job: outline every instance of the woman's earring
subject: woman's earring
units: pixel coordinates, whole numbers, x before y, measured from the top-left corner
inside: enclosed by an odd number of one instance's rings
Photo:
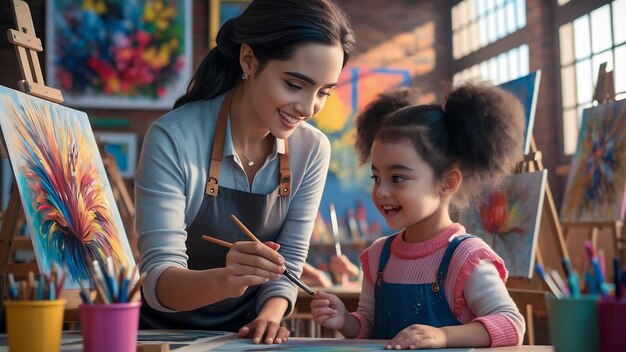
[[[244,80],[245,80],[249,79],[250,75],[249,77],[249,74],[248,74],[244,72],[245,73],[242,73],[241,79]]]

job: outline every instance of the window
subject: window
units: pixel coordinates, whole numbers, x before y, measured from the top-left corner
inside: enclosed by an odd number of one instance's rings
[[[570,155],[575,152],[579,129],[582,116],[582,110],[593,105],[593,94],[600,65],[606,61],[608,71],[614,70],[616,100],[626,98],[626,22],[618,15],[626,13],[626,0],[616,0],[577,18],[573,21],[560,26],[559,31],[561,78],[561,91],[563,115],[563,150],[565,155]],[[565,2],[559,0],[559,5]]]
[[[452,8],[451,14],[452,18],[453,42],[453,57],[457,59],[461,58],[526,26],[526,15],[525,0],[463,0]]]
[[[524,44],[507,52],[502,53],[488,60],[484,61],[457,73],[453,77],[453,84],[456,85],[461,82],[474,79],[485,80],[490,81],[497,85],[529,74],[529,52],[528,45]]]

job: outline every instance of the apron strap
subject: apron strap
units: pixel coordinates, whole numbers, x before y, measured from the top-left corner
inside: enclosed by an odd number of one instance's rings
[[[448,246],[440,264],[437,274],[436,282],[440,285],[444,282],[447,275],[449,265],[453,254],[455,250],[461,242],[467,239],[474,237],[476,237],[471,235],[467,234],[454,237]]]
[[[222,157],[225,134],[227,118],[229,112],[232,99],[232,90],[225,97],[220,109],[212,149],[211,161],[209,169],[209,174],[205,190],[205,194],[215,197],[217,196],[219,187],[219,181],[221,162]]]
[[[290,191],[291,179],[291,172],[289,166],[288,140],[286,138],[284,141],[284,154],[279,155],[280,170],[280,174],[279,195],[284,196],[288,195]]]
[[[210,196],[217,197],[219,186],[219,179],[225,136],[227,117],[229,113],[233,94],[231,90],[225,97],[220,109],[213,143],[212,147],[211,160],[209,168],[209,174],[205,189],[205,194]],[[284,196],[289,194],[291,186],[291,173],[289,165],[288,140],[284,139],[284,145],[285,153],[279,156],[280,167],[279,184],[279,195]]]

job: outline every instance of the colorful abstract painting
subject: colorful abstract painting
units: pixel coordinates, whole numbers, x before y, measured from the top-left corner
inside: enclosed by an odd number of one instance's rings
[[[623,220],[625,207],[624,202],[624,193],[626,182],[626,100],[621,100],[604,104],[584,110],[576,150],[572,160],[561,210],[561,222],[594,222]]]
[[[113,0],[52,0],[46,2],[47,78],[48,85],[60,89],[63,93],[66,105],[79,107],[170,109],[178,97],[184,93],[191,77],[192,64],[192,51],[191,32],[192,27],[191,0],[139,0],[135,1]]]
[[[464,210],[459,217],[459,222],[466,227],[467,232],[483,239],[503,259],[511,277],[520,277],[531,278],[534,269],[535,257],[540,220],[544,197],[547,174],[546,170],[510,175],[498,189],[485,191],[476,206],[472,206]]]
[[[89,279],[87,264],[94,260],[105,263],[107,257],[111,255],[116,266],[134,267],[134,261],[128,241],[96,143],[86,114],[60,105],[0,86],[0,126],[9,155],[40,271],[49,272],[53,261],[68,268],[67,288],[78,288],[78,280]]]
[[[541,70],[538,70],[527,75],[508,82],[503,83],[499,87],[511,93],[517,97],[523,105],[525,112],[525,127],[524,142],[523,146],[525,155],[529,153],[534,123],[536,106],[541,76]]]
[[[390,232],[381,216],[371,200],[372,179],[369,165],[359,166],[354,149],[355,135],[355,127],[354,120],[360,111],[380,93],[395,87],[408,86],[411,82],[411,72],[407,69],[402,69],[381,67],[347,66],[339,76],[338,86],[327,100],[325,107],[310,122],[326,134],[330,139],[332,150],[331,163],[320,207],[320,214],[330,224],[330,205],[334,204],[338,218],[340,238],[350,241],[363,241],[367,242]]]

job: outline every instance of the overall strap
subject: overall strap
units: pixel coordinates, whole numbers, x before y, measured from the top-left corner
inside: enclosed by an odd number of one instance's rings
[[[387,263],[391,253],[390,248],[391,244],[393,240],[397,234],[393,234],[395,235],[390,236],[386,239],[381,252],[378,269],[377,273],[376,286],[380,286],[382,282],[382,276]]]
[[[433,285],[433,291],[439,291],[439,285],[443,285],[443,283],[446,277],[451,258],[454,252],[461,242],[467,239],[471,238],[476,236],[468,235],[461,235],[453,238],[448,246],[440,264],[438,271],[436,275],[436,279]]]

